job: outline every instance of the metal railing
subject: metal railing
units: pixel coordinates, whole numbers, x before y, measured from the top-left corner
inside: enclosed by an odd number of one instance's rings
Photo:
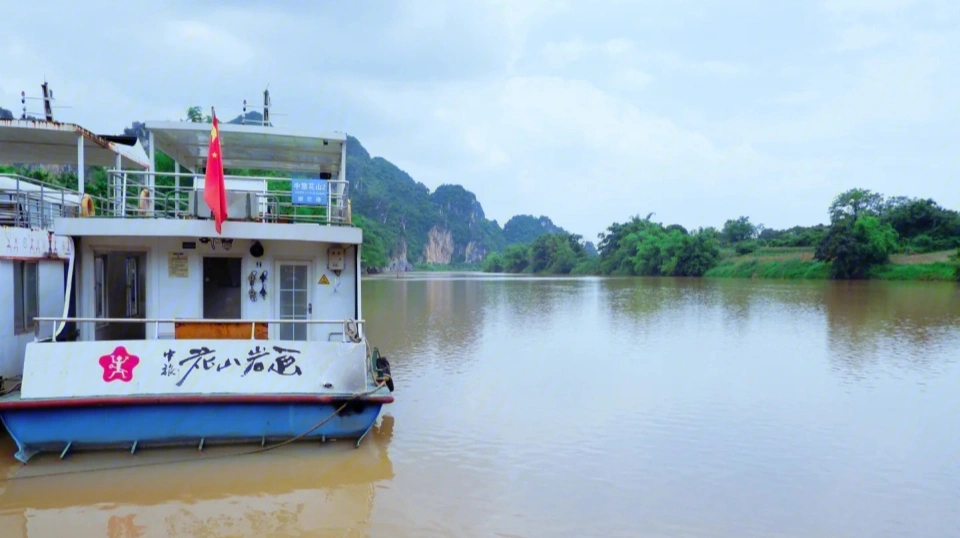
[[[350,225],[352,221],[348,192],[348,182],[344,180],[312,180],[324,182],[325,191],[312,194],[292,193],[292,184],[300,178],[261,176],[231,176],[225,176],[229,220],[239,220],[276,223],[281,222]],[[130,218],[160,218],[183,219],[213,218],[203,196],[204,175],[191,173],[107,170],[107,196],[96,198],[95,216]]]
[[[56,218],[78,216],[81,197],[78,191],[36,179],[14,174],[0,173],[0,226],[8,226],[24,228],[52,230]]]
[[[250,324],[250,340],[255,340],[257,324],[280,324],[337,325],[342,326],[341,341],[345,343],[350,342],[358,343],[363,341],[363,327],[365,320],[342,319],[338,320],[284,319],[228,319],[152,318],[107,318],[55,317],[35,317],[35,341],[40,341],[40,325],[44,322],[49,322],[53,324],[53,330],[49,338],[49,342],[56,342],[56,336],[59,332],[57,324],[75,323],[79,324],[88,323],[133,323],[147,325],[154,324],[154,340],[160,339],[160,324],[188,323],[195,324]]]

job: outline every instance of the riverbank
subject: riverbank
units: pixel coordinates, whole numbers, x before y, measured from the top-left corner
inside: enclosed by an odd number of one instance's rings
[[[414,270],[418,272],[477,272],[482,271],[482,263],[460,263],[440,264],[418,263],[414,265]]]
[[[730,257],[705,273],[704,277],[727,278],[804,279],[829,279],[830,264],[813,259],[814,249],[796,248],[794,249],[762,249],[752,254]],[[868,273],[869,279],[892,280],[940,281],[957,281],[957,267],[949,258],[954,251],[942,251],[933,253],[914,255],[896,255],[891,257],[890,263],[872,268]]]

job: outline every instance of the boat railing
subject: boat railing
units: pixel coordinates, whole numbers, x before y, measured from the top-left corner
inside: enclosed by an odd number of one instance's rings
[[[352,222],[347,180],[277,177],[266,175],[255,176],[225,175],[228,220],[277,223],[311,223],[349,226]],[[211,211],[204,199],[204,175],[187,172],[164,172],[107,170],[106,196],[92,197],[95,201],[94,216],[131,218],[197,219],[212,218]]]
[[[52,230],[55,219],[59,217],[71,217],[78,216],[81,196],[78,191],[41,180],[11,173],[0,173],[0,226]]]
[[[340,336],[343,343],[351,342],[358,343],[363,341],[363,332],[364,320],[347,319],[329,320],[297,319],[232,319],[156,318],[106,318],[96,317],[92,318],[74,317],[35,317],[35,341],[39,342],[43,341],[56,342],[56,336],[66,323],[82,324],[93,323],[99,324],[108,323],[133,323],[148,326],[152,324],[154,328],[154,339],[160,340],[160,324],[215,324],[250,325],[250,340],[256,340],[257,325],[266,325],[277,324],[336,325],[341,326],[342,332],[330,334]],[[50,337],[40,338],[40,325],[46,322],[53,323]]]

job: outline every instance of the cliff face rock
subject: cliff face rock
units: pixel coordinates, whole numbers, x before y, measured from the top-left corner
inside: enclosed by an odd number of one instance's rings
[[[489,251],[502,249],[502,232],[496,222],[486,219],[482,206],[476,199],[475,195],[458,185],[441,185],[430,196],[432,204],[436,209],[437,217],[442,223],[442,229],[449,230],[452,240],[452,253],[447,263],[476,263],[482,260]]]
[[[464,256],[464,261],[467,263],[479,263],[483,261],[488,254],[488,250],[480,243],[476,241],[471,241],[466,245]]]
[[[408,259],[408,250],[406,241],[402,236],[395,250],[390,253],[389,264],[384,270],[394,272],[401,271],[412,271],[414,268]]]
[[[459,185],[443,184],[433,191],[388,160],[372,156],[353,136],[347,136],[347,177],[353,212],[369,221],[364,237],[377,235],[384,254],[378,258],[378,264],[387,261],[386,271],[412,267],[413,263],[423,262],[440,265],[481,262],[491,252],[502,251],[508,242],[505,237],[507,227],[501,228],[497,221],[486,218],[482,207],[474,194]],[[522,215],[511,219],[511,243],[531,241],[541,234],[563,231],[547,218]]]
[[[454,254],[454,245],[452,232],[434,225],[428,233],[428,239],[425,247],[424,258],[426,263],[445,265],[449,264]]]

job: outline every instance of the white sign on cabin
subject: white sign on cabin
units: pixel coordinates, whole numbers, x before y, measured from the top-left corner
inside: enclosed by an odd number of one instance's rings
[[[189,258],[185,252],[177,251],[168,252],[168,276],[171,278],[189,278]]]
[[[362,343],[244,340],[137,340],[131,341],[70,342],[56,343],[35,342],[27,345],[21,391],[21,399],[115,396],[247,394],[338,394],[362,392],[366,389],[367,375],[366,347]]]
[[[63,259],[67,259],[73,254],[73,240],[69,237],[53,236],[48,232],[40,230],[33,230],[24,228],[0,227],[0,259],[42,259],[51,257]]]

